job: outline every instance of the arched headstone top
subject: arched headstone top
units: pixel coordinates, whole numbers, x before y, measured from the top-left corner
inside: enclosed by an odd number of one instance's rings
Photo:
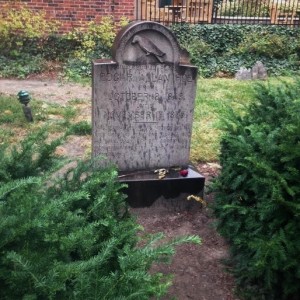
[[[123,29],[117,36],[114,43],[112,59],[99,60],[93,61],[93,156],[105,156],[109,161],[115,163],[121,171],[146,170],[176,166],[184,166],[188,164],[197,76],[197,68],[189,64],[186,53],[181,50],[175,37],[169,29],[162,25],[152,22],[133,22]]]
[[[137,21],[129,24],[118,33],[112,48],[112,56],[115,61],[120,64],[143,64],[147,63],[154,64],[162,64],[166,63],[179,64],[180,62],[189,63],[187,56],[181,49],[174,35],[167,27],[155,22],[147,22]]]

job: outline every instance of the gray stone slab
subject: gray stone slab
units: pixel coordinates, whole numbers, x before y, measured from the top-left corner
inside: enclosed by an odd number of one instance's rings
[[[235,79],[240,80],[264,80],[268,78],[267,71],[266,67],[265,67],[261,61],[257,61],[253,66],[252,68],[248,69],[244,67],[242,67],[237,71],[235,75]]]
[[[189,64],[187,53],[181,50],[173,34],[165,26],[152,22],[133,22],[126,27],[118,34],[113,47],[113,58],[109,60],[97,60],[93,62],[93,105],[92,112],[93,134],[93,156],[103,155],[111,162],[115,163],[121,171],[141,170],[155,168],[188,165],[189,159],[190,145],[197,77],[197,68]]]
[[[240,80],[251,80],[252,78],[252,70],[250,69],[244,68],[246,67],[242,67],[236,72],[235,77],[235,79]]]
[[[266,67],[264,65],[261,61],[257,61],[252,68],[252,79],[265,80],[268,78],[267,71]]]

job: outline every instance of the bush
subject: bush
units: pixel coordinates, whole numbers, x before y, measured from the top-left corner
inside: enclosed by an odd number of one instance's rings
[[[25,5],[17,9],[7,5],[0,13],[0,77],[10,77],[25,78],[30,74],[39,73],[47,70],[47,66],[45,59],[59,60],[62,56],[59,55],[57,49],[61,50],[60,43],[56,43],[56,46],[50,50],[49,49],[53,44],[53,40],[58,28],[58,22],[45,19],[45,12],[38,12],[28,9]],[[65,54],[67,50],[63,53]]]
[[[182,24],[172,25],[172,30],[175,34],[181,44],[189,43],[189,41],[198,40],[202,40],[208,44],[211,48],[214,53],[222,54],[223,53],[238,46],[241,41],[243,41],[245,34],[255,26],[231,25],[202,25]]]
[[[258,57],[263,56],[267,58],[279,58],[284,59],[289,57],[293,52],[296,44],[293,37],[285,36],[278,34],[265,34],[254,32],[252,32],[245,38],[243,42],[241,42],[237,48],[232,51],[237,54],[242,54],[246,55],[249,54],[253,55],[257,55]]]
[[[70,39],[67,35],[51,34],[53,35],[49,35],[43,46],[43,48],[40,54],[47,60],[54,61],[59,61],[65,63],[74,52],[80,45],[79,41],[72,39]],[[27,51],[30,52],[30,50]]]
[[[213,185],[215,196],[214,212],[218,220],[217,225],[219,232],[230,242],[232,269],[241,292],[245,299],[267,299],[272,300],[299,299],[300,295],[300,242],[298,236],[300,228],[300,117],[300,78],[290,84],[283,83],[278,86],[271,86],[259,85],[256,90],[257,100],[248,108],[243,118],[232,113],[228,115],[225,125],[226,133],[223,138],[220,159],[222,167],[221,173]]]
[[[24,51],[30,47],[33,55],[38,49],[42,49],[45,42],[48,36],[55,33],[58,27],[58,23],[55,21],[50,21],[46,20],[44,12],[36,12],[24,7],[17,9],[7,6],[0,12],[0,49],[2,54],[9,57],[12,56],[20,56]]]
[[[89,122],[85,121],[80,121],[80,122],[72,124],[68,129],[67,132],[69,134],[80,135],[78,136],[85,135],[91,135],[92,133],[92,126]]]
[[[126,25],[129,22],[124,18],[117,24],[115,24],[112,17],[108,16],[109,17],[103,17],[100,23],[97,23],[93,21],[89,23],[87,28],[78,28],[68,34],[68,38],[72,41],[76,41],[78,45],[73,54],[70,58],[65,68],[65,73],[68,78],[75,79],[82,77],[90,77],[92,72],[91,67],[91,62],[93,59],[104,58],[108,58],[111,56],[110,51],[112,45],[118,29],[122,26]]]
[[[208,44],[202,40],[197,39],[195,38],[196,39],[191,39],[182,46],[189,52],[189,54],[191,59],[191,63],[195,64],[195,65],[199,66],[200,70],[198,71],[203,75],[201,76],[207,77],[211,76],[216,71],[212,68],[212,64],[211,60],[213,60],[213,51],[209,44]],[[205,67],[209,61],[210,68]]]
[[[26,78],[29,74],[33,74],[42,72],[45,68],[44,61],[40,55],[34,56],[29,55],[25,53],[14,58],[10,58],[0,55],[0,78],[3,77],[5,78],[10,77],[14,77],[22,79]]]
[[[263,62],[267,67],[270,74],[279,75],[283,75],[289,72],[299,71],[300,62],[299,45],[300,29],[293,29],[283,26],[266,26],[244,25],[200,25],[178,24],[171,27],[182,46],[190,51],[191,61],[199,67],[199,72],[201,76],[206,77],[216,76],[221,72],[232,76],[242,67],[248,68],[253,66],[258,60]]]
[[[167,244],[156,246],[162,235],[151,236],[148,240],[138,238],[139,226],[129,214],[121,190],[123,186],[116,181],[117,172],[113,169],[93,170],[93,162],[77,162],[76,168],[65,164],[64,173],[56,171],[62,164],[53,153],[60,140],[45,145],[45,129],[37,134],[31,135],[11,152],[8,147],[0,145],[0,233],[1,237],[0,250],[0,298],[4,300],[17,299],[148,299],[154,296],[158,297],[164,294],[170,284],[170,278],[158,273],[152,274],[147,272],[153,261],[167,261],[174,252],[174,246],[185,241],[200,243],[198,237],[187,237],[179,238]],[[139,240],[143,247],[136,247]]]

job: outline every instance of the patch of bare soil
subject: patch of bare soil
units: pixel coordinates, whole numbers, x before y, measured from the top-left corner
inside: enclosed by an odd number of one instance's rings
[[[171,238],[180,235],[199,235],[203,241],[201,245],[188,244],[177,247],[177,252],[170,265],[157,265],[153,266],[152,270],[161,272],[167,274],[174,274],[173,286],[169,290],[169,294],[163,299],[194,300],[238,300],[234,295],[234,284],[233,279],[229,274],[225,272],[222,262],[228,255],[228,248],[225,241],[219,236],[213,226],[214,220],[209,209],[200,207],[192,210],[186,211],[176,209],[162,209],[162,205],[154,205],[147,208],[132,208],[131,212],[136,215],[139,223],[144,227],[145,231],[151,233],[160,232],[164,232],[167,238]],[[65,105],[71,100],[77,99],[86,101],[87,105],[84,105],[81,114],[82,118],[88,118],[87,114],[90,110],[91,88],[73,84],[65,84],[52,80],[0,80],[0,94],[16,95],[20,89],[26,90],[36,99],[47,102]],[[79,137],[75,136],[69,138],[66,144],[57,149],[58,154],[76,157],[85,157],[90,154],[91,141],[91,137]],[[208,180],[215,176],[219,170],[219,165],[216,163],[206,163],[198,165],[199,172]],[[209,203],[213,201],[212,196],[206,195],[204,200]]]
[[[232,276],[226,272],[222,261],[228,257],[228,248],[224,239],[219,236],[214,227],[214,221],[210,209],[203,207],[197,207],[190,211],[178,211],[178,209],[162,209],[161,205],[155,205],[155,202],[153,206],[146,208],[131,208],[131,212],[136,215],[139,223],[144,227],[145,231],[150,233],[163,232],[168,239],[184,235],[198,235],[202,240],[202,245],[187,244],[179,246],[173,259],[171,264],[162,264],[153,266],[152,270],[167,274],[174,274],[173,285],[170,287],[168,295],[163,298],[166,300],[173,299],[184,300],[188,299],[199,300],[239,300],[234,294],[234,282]],[[219,165],[215,163],[206,163],[198,165],[199,172],[204,175],[208,180],[216,175],[219,169]],[[211,195],[205,195],[205,201],[209,204],[213,200]]]
[[[44,80],[16,80],[0,79],[0,94],[8,95],[16,97],[18,92],[21,90],[27,90],[32,97],[32,98],[50,103],[54,103],[62,105],[66,105],[70,100],[91,100],[91,87],[68,83],[60,82],[56,80],[42,79]]]

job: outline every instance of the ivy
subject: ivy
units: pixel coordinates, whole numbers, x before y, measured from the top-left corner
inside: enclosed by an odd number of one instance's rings
[[[300,30],[282,26],[233,25],[200,25],[178,24],[171,27],[183,48],[186,48],[190,54],[192,63],[198,66],[200,75],[206,77],[217,76],[221,74],[229,76],[233,75],[242,67],[251,68],[257,60],[262,61],[268,68],[269,74],[278,75],[299,71],[300,62]]]

